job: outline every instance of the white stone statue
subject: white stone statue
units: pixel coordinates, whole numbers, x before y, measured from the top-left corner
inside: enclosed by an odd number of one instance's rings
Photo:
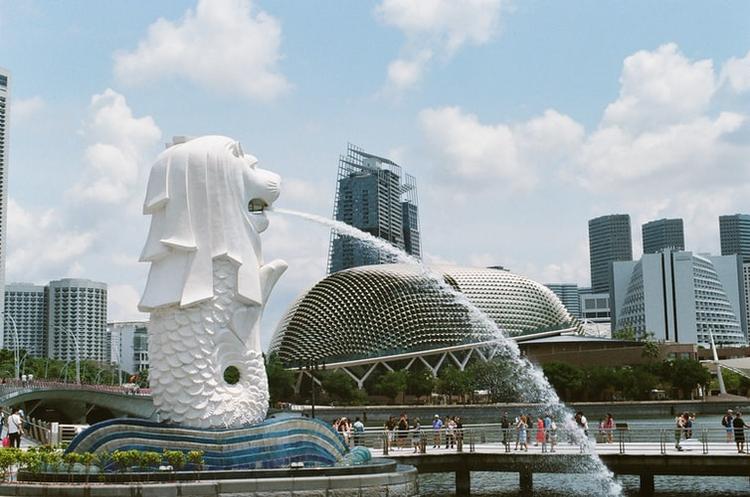
[[[238,142],[223,136],[206,136],[174,144],[160,154],[150,173],[143,213],[152,216],[148,238],[139,260],[152,263],[139,308],[152,314],[149,330],[150,380],[154,404],[163,420],[199,428],[235,427],[262,422],[268,409],[268,387],[260,343],[260,319],[271,290],[288,265],[279,259],[264,265],[259,234],[269,226],[264,210],[279,196],[280,176],[256,167],[257,159],[244,153]],[[225,370],[232,366],[239,370],[239,381],[230,385],[224,378]]]

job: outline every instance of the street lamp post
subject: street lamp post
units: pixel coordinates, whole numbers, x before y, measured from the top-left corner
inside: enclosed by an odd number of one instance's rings
[[[20,380],[20,365],[19,352],[20,342],[15,319],[8,312],[3,312],[4,316],[10,319],[14,335],[15,345],[14,357],[15,363],[15,375],[17,380]]]
[[[316,390],[316,381],[315,372],[319,370],[325,370],[325,363],[319,363],[315,360],[308,360],[304,368],[307,372],[311,379],[311,417],[315,418]]]
[[[72,339],[75,347],[76,353],[76,383],[80,385],[81,381],[80,370],[80,352],[79,343],[76,335],[66,328],[61,329],[66,332]]]

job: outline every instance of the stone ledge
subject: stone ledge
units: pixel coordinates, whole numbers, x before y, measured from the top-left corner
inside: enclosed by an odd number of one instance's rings
[[[81,484],[8,483],[0,485],[0,496],[49,497],[228,497],[360,497],[364,496],[401,497],[411,497],[418,494],[417,473],[416,468],[409,466],[399,466],[398,471],[378,474],[282,478],[249,479],[216,481],[116,484],[101,484],[97,483]]]

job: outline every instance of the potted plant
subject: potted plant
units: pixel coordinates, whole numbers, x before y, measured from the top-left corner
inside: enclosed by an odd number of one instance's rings
[[[204,452],[200,450],[192,450],[187,453],[187,462],[193,465],[193,468],[198,471],[202,471],[204,467]]]

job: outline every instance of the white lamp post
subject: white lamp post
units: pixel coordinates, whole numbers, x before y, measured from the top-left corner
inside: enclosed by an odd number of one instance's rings
[[[80,374],[80,352],[79,343],[76,335],[66,328],[62,328],[63,332],[64,330],[72,340],[74,344],[76,352],[76,383],[79,384],[81,383]]]
[[[8,318],[11,322],[14,335],[15,345],[14,357],[15,365],[15,376],[17,380],[20,380],[20,368],[19,349],[20,345],[16,322],[14,318],[9,314],[5,311],[4,316]]]

